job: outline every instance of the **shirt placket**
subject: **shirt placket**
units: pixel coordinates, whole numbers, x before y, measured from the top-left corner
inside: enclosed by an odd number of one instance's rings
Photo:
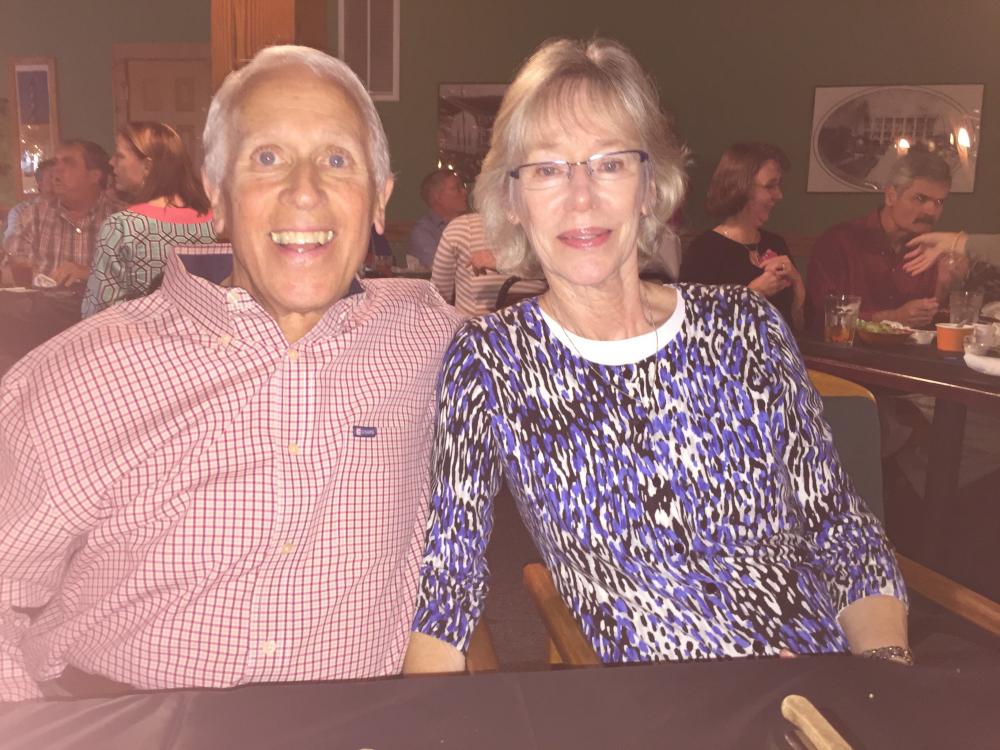
[[[296,641],[307,628],[307,615],[296,611],[303,599],[297,592],[296,570],[302,567],[301,560],[317,493],[311,487],[316,445],[311,428],[313,417],[310,405],[313,389],[313,368],[305,347],[291,346],[279,353],[275,368],[268,384],[268,428],[275,457],[272,487],[273,523],[268,547],[255,590],[251,614],[252,681],[285,680],[301,676],[290,671],[295,660],[290,656],[301,646]]]

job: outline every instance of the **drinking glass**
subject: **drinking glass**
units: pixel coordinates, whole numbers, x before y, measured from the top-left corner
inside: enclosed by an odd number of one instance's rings
[[[861,298],[857,296],[838,294],[827,295],[825,302],[825,320],[824,337],[827,342],[849,346],[853,344],[854,337],[860,310]]]
[[[956,324],[971,325],[978,321],[979,313],[983,303],[983,293],[979,291],[957,290],[950,293],[950,322]]]

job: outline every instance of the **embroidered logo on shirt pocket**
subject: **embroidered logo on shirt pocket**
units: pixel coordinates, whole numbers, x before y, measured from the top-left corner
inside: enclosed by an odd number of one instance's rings
[[[373,438],[377,436],[378,430],[376,426],[356,425],[353,428],[353,436],[356,438]]]

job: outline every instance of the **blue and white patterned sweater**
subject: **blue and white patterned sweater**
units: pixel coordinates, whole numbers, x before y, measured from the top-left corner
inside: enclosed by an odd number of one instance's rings
[[[444,362],[433,466],[432,505],[414,629],[465,650],[485,602],[488,572],[484,554],[492,528],[492,502],[504,477],[558,590],[602,660],[607,663],[777,654],[784,647],[798,653],[842,652],[848,645],[836,618],[840,610],[858,598],[880,593],[906,600],[905,588],[879,521],[868,512],[839,463],[819,397],[811,385],[791,334],[775,309],[746,288],[680,285],[671,335],[656,354],[630,365],[604,366],[583,359],[554,336],[534,299],[467,323],[456,335]]]

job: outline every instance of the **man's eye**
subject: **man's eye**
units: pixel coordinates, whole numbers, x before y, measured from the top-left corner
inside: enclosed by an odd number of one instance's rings
[[[336,169],[342,169],[348,166],[348,161],[345,155],[338,153],[333,153],[328,158],[328,165]]]
[[[253,153],[251,158],[262,166],[274,166],[278,161],[278,156],[272,149],[262,148],[257,150]]]

